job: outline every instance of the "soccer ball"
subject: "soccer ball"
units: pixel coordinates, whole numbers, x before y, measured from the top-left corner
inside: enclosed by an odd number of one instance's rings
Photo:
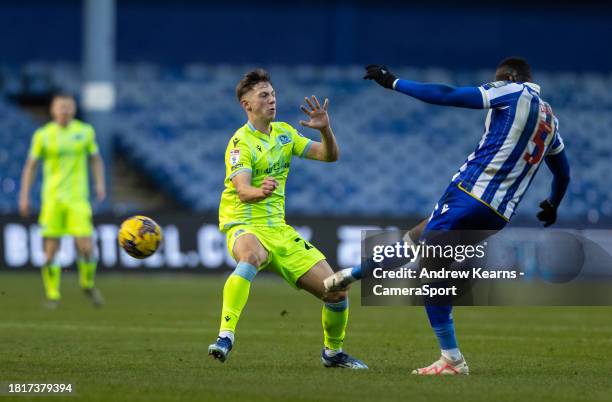
[[[131,256],[138,259],[143,259],[152,255],[158,248],[162,239],[162,232],[160,226],[152,219],[145,216],[136,215],[127,219],[121,224],[118,235],[118,241],[120,246]]]

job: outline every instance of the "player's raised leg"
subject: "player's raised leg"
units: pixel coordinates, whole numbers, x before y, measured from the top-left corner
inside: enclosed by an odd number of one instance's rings
[[[242,311],[246,304],[250,291],[251,282],[257,273],[260,265],[266,261],[268,257],[268,253],[255,235],[249,233],[245,233],[236,240],[233,247],[233,255],[238,262],[235,269],[228,278],[224,286],[223,293],[223,304],[219,334],[216,342],[210,345],[208,349],[208,354],[223,362],[227,359],[235,341],[235,335],[236,327]]]
[[[363,273],[365,267],[364,268],[361,263],[351,268],[343,269],[326,278],[324,282],[325,289],[329,292],[344,290],[347,290],[351,283],[361,280],[363,277]],[[405,234],[404,241],[410,244],[416,244],[428,220],[425,219]],[[366,261],[366,264],[373,263],[372,261]],[[392,260],[390,264],[394,264]]]
[[[325,303],[322,310],[322,320],[324,335],[324,347],[322,351],[322,361],[325,367],[335,367],[357,369],[367,369],[368,367],[361,361],[343,352],[342,348],[344,340],[348,318],[349,310],[347,293],[345,291],[327,292],[323,284],[323,280],[331,275],[333,271],[325,259],[317,263],[297,281],[297,285],[320,299]]]

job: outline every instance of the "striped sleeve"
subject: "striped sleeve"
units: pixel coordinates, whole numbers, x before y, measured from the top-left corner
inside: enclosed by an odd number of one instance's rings
[[[523,89],[523,85],[507,81],[499,81],[485,84],[479,87],[483,100],[483,108],[498,108],[510,105],[519,97]]]
[[[558,120],[555,116],[555,132],[553,140],[549,148],[546,153],[547,157],[549,155],[554,155],[558,154],[562,151],[564,150],[564,143],[562,138],[559,133],[558,126]]]

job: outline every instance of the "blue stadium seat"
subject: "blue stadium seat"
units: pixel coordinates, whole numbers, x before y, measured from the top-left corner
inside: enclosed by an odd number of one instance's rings
[[[480,139],[485,113],[480,111],[431,106],[402,95],[383,91],[375,85],[363,82],[361,66],[327,67],[302,65],[294,67],[269,66],[278,99],[278,119],[294,125],[306,136],[317,139],[318,132],[298,126],[298,120],[305,118],[299,108],[304,96],[315,94],[321,98],[330,97],[330,115],[341,149],[341,161],[334,164],[295,161],[287,189],[287,209],[289,214],[428,215],[452,176]],[[223,154],[229,138],[245,121],[244,113],[235,99],[235,83],[250,66],[191,64],[177,68],[141,63],[120,65],[117,72],[117,107],[115,115],[118,148],[153,178],[161,189],[194,210],[216,212],[224,178]],[[612,217],[611,178],[608,165],[612,151],[612,95],[607,89],[612,85],[612,74],[538,73],[544,96],[553,106],[561,122],[560,128],[572,166],[573,181],[561,213],[569,218],[584,219],[588,216]],[[3,100],[0,104],[0,164],[3,174],[0,184],[0,208],[14,209],[15,187],[6,178],[16,183],[34,125],[30,118]],[[491,80],[489,71],[459,72],[436,68],[424,69],[405,68],[397,71],[398,75],[428,81],[471,85]],[[46,71],[56,86],[78,93],[81,83],[79,66],[65,63],[47,63],[29,67],[30,71]],[[544,167],[536,178],[517,212],[521,216],[533,217],[540,202],[549,192],[550,175]],[[7,68],[0,68],[4,80],[3,93],[9,92],[21,73]],[[12,167],[12,159],[19,161]]]

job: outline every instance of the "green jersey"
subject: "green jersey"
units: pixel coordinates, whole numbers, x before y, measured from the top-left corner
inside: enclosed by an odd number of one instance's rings
[[[29,154],[30,158],[44,161],[43,172],[42,201],[47,202],[65,201],[67,202],[88,200],[89,194],[88,171],[88,156],[98,153],[98,147],[95,140],[95,133],[92,126],[78,120],[74,119],[65,128],[54,122],[50,122],[37,130],[34,134]]]
[[[219,212],[220,230],[225,231],[233,226],[242,224],[256,226],[280,226],[285,224],[285,186],[291,162],[292,156],[304,157],[307,153],[312,141],[304,137],[294,128],[287,123],[279,122],[273,122],[271,131],[269,135],[256,130],[252,124],[248,123],[235,132],[229,142],[225,154],[226,175],[225,180],[225,188],[221,197]],[[248,171],[252,174],[251,185],[258,188],[267,176],[274,177],[278,183],[278,187],[271,196],[258,202],[246,203],[241,202],[232,181],[233,177],[239,173]]]

